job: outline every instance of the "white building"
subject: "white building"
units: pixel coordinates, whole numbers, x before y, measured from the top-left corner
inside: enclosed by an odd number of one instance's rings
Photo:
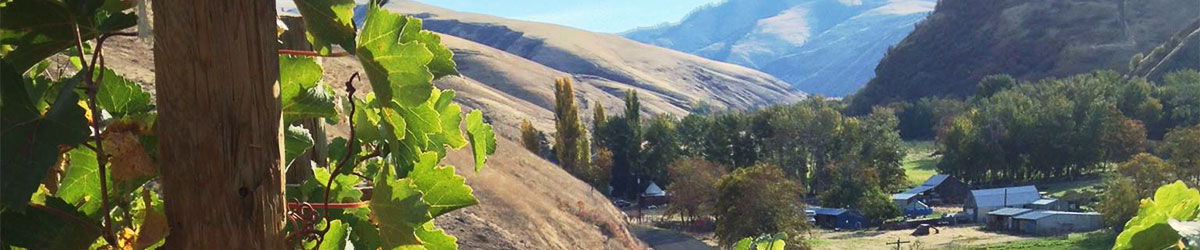
[[[963,206],[964,212],[971,218],[980,223],[987,223],[989,219],[987,214],[992,211],[1008,207],[1015,207],[1019,208],[1032,203],[1042,198],[1039,193],[1036,187],[1032,185],[1024,186],[999,188],[978,190],[972,190],[966,200]]]

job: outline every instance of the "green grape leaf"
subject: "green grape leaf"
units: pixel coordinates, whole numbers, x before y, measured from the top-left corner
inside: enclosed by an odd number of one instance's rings
[[[742,238],[742,239],[735,243],[733,249],[738,250],[750,250],[751,246],[753,243],[753,238],[751,237],[745,237],[747,238]]]
[[[323,69],[314,58],[282,55],[278,57],[280,62],[280,75],[282,114],[285,123],[307,118],[333,118],[337,116],[334,94],[328,86],[321,83]]]
[[[303,17],[304,25],[308,32],[308,39],[315,51],[324,54],[332,53],[332,44],[336,44],[353,54],[356,32],[353,22],[353,10],[356,3],[352,0],[298,0],[294,2]]]
[[[434,104],[434,109],[438,111],[442,128],[442,132],[434,136],[434,139],[443,144],[455,149],[459,149],[467,144],[466,138],[459,127],[462,120],[461,107],[457,104],[453,103],[452,100],[455,96],[455,92],[451,90],[445,90],[436,96],[437,100]]]
[[[411,29],[405,24],[416,19],[389,12],[373,5],[369,9],[357,46],[358,57],[378,98],[382,100],[395,100],[399,103],[406,106],[415,106],[423,103],[428,99],[431,92],[433,75],[429,70],[427,66],[435,56],[425,46],[415,41],[400,41],[400,30],[405,29]]]
[[[99,107],[108,112],[114,117],[119,118],[134,114],[146,113],[153,109],[149,93],[143,90],[138,84],[115,73],[112,69],[104,68],[102,73],[103,75],[102,82],[96,96]]]
[[[441,45],[440,36],[428,31],[421,31],[417,38],[433,55],[433,59],[428,66],[435,79],[450,75],[460,75],[456,68],[456,64],[453,60],[453,52],[442,44]]]
[[[14,50],[5,54],[5,59],[18,71],[23,72],[44,59],[75,45],[74,29],[78,26],[82,40],[91,40],[104,33],[125,29],[136,24],[136,16],[131,13],[126,13],[118,10],[96,11],[96,8],[85,8],[75,11],[62,1],[50,0],[24,0],[20,1],[9,1],[0,6],[0,26],[0,43],[16,46]]]
[[[294,160],[314,145],[313,139],[307,129],[297,126],[288,126],[284,133],[284,148],[285,150],[284,155],[285,165],[290,165],[293,160]]]
[[[66,202],[72,204],[80,204],[80,210],[85,214],[92,216],[98,215],[102,205],[101,198],[102,198],[98,175],[99,171],[97,160],[95,152],[87,148],[80,148],[73,149],[67,153],[70,164],[66,169],[56,195],[61,198]]]
[[[492,126],[483,122],[482,113],[478,110],[473,110],[467,117],[467,126],[468,134],[470,138],[476,166],[475,167],[476,172],[480,171],[486,161],[487,156],[493,154],[496,148],[496,143]]]
[[[343,203],[358,202],[363,195],[362,191],[358,190],[355,188],[360,181],[359,177],[352,175],[338,175],[330,188],[330,202],[339,203]],[[323,198],[323,191],[325,184],[328,183],[330,176],[329,170],[325,168],[313,168],[314,176],[317,183],[322,192],[318,195],[322,196],[317,198]],[[315,199],[319,201],[323,199]]]
[[[99,236],[98,232],[76,220],[64,216],[76,217],[95,228],[99,228],[99,224],[96,220],[90,219],[71,205],[56,197],[46,197],[44,207],[66,213],[64,215],[37,208],[26,208],[22,211],[6,210],[0,215],[0,238],[4,239],[4,244],[30,249],[87,249]],[[29,204],[28,206],[41,206],[39,205]]]
[[[349,237],[349,230],[348,225],[340,220],[331,220],[328,226],[328,231],[324,236],[324,240],[318,249],[323,250],[341,250],[345,249],[346,243]]]
[[[369,94],[368,93],[366,102],[357,99],[352,100],[355,104],[356,108],[352,122],[356,128],[356,138],[360,143],[367,143],[379,141],[384,139],[377,128],[376,124],[380,124],[381,117],[370,109],[374,104],[373,95]],[[345,103],[346,111],[348,114],[350,106],[349,103]]]
[[[408,178],[413,180],[418,190],[423,194],[423,198],[430,207],[430,214],[435,217],[448,212],[473,205],[478,204],[478,200],[473,196],[471,187],[466,185],[463,177],[457,175],[452,167],[436,166],[439,160],[438,156],[434,153],[426,153],[421,155],[420,161],[414,167]]]
[[[365,208],[358,208],[360,209],[347,210],[340,219],[346,222],[351,228],[349,238],[355,249],[379,249],[380,245],[379,231],[377,227],[369,221],[371,211]]]
[[[395,105],[388,107],[399,112],[404,118],[406,122],[408,130],[417,133],[440,133],[442,128],[440,116],[437,110],[434,110],[432,106],[427,103],[425,104],[408,107],[402,107]]]
[[[436,228],[435,227],[432,221],[422,226],[417,228],[416,231],[417,236],[421,241],[426,249],[433,250],[454,250],[458,249],[457,238],[451,235],[447,234],[444,230]]]
[[[385,249],[394,249],[398,247],[421,245],[415,234],[415,228],[433,219],[429,212],[430,207],[423,201],[420,193],[416,188],[412,180],[395,178],[393,170],[388,164],[376,175],[372,200],[370,204],[370,209],[378,223],[381,246]]]
[[[399,41],[404,42],[417,41],[424,45],[433,55],[433,58],[428,65],[430,72],[434,75],[434,79],[449,75],[458,75],[455,62],[453,60],[453,52],[440,43],[440,36],[428,31],[422,30],[423,20],[416,18],[407,18],[408,20],[401,31]]]
[[[289,101],[282,104],[282,114],[285,124],[302,119],[311,118],[335,118],[338,116],[333,90],[324,84],[318,84],[317,86],[303,90],[297,96],[293,96]]]
[[[331,166],[336,166],[346,155],[347,145],[348,141],[342,137],[336,137],[327,145],[327,160]],[[361,149],[356,141],[354,148],[349,148],[352,150],[350,159],[354,159],[361,153]],[[355,166],[349,165],[346,165],[339,174],[349,174],[353,172]]]
[[[1113,249],[1141,249],[1149,246],[1153,249],[1159,249],[1178,242],[1181,236],[1167,223],[1171,219],[1186,221],[1196,220],[1200,215],[1200,190],[1189,188],[1181,181],[1176,181],[1175,183],[1162,186],[1157,189],[1152,200],[1148,199],[1143,200],[1137,215],[1126,223],[1125,228],[1118,236]]]
[[[323,71],[322,67],[311,57],[284,55],[279,55],[280,71],[281,98],[292,97],[297,96],[302,90],[315,87],[321,79]]]
[[[409,126],[405,117],[394,110],[389,108],[380,110],[379,116],[382,120],[380,129],[386,136],[390,140],[400,140],[404,139],[406,134],[405,132],[408,127]]]
[[[82,142],[90,135],[83,108],[79,106],[78,95],[73,91],[79,79],[70,80],[60,89],[55,101],[43,116],[33,109],[34,105],[28,97],[19,73],[6,62],[0,68],[0,88],[3,92],[3,105],[0,110],[4,114],[0,120],[0,154],[4,155],[0,161],[0,208],[23,209],[52,165],[57,163],[59,156],[59,145],[74,145]]]

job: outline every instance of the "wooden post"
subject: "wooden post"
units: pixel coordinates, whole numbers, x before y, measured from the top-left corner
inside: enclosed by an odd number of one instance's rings
[[[302,119],[291,125],[298,125],[306,128],[313,137],[314,141],[314,145],[304,153],[300,155],[286,168],[285,179],[287,184],[300,184],[309,179],[313,178],[313,161],[318,166],[328,167],[326,160],[326,152],[328,143],[324,127],[324,119],[318,118]],[[289,28],[280,37],[281,45],[283,49],[308,51],[313,49],[307,40],[306,28],[304,25],[302,17],[298,15],[294,15],[282,14],[279,19]]]
[[[153,5],[155,32],[154,52],[158,118],[155,130],[159,139],[159,156],[166,213],[170,229],[165,249],[285,249],[285,203],[283,193],[281,109],[279,95],[275,0],[198,0],[194,1],[154,0]]]

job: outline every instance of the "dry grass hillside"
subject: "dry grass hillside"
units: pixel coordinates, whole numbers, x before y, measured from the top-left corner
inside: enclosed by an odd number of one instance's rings
[[[545,108],[525,99],[512,96],[500,90],[503,86],[489,86],[469,78],[449,77],[436,82],[440,87],[458,90],[458,101],[465,105],[465,111],[482,107],[488,120],[495,123],[498,134],[498,149],[481,172],[476,174],[466,168],[459,168],[480,201],[479,205],[453,212],[444,217],[439,217],[439,225],[459,238],[462,249],[641,249],[645,246],[626,230],[620,212],[612,206],[607,198],[556,166],[528,152],[509,138],[515,138],[515,122],[524,117],[547,122],[551,116]],[[154,68],[150,44],[132,39],[117,37],[105,43],[106,64],[120,74],[142,84],[145,89],[153,92]],[[353,72],[362,70],[354,58],[325,58],[322,62],[325,72],[325,82],[341,82]],[[469,167],[473,161],[468,151],[452,152],[444,164]],[[458,40],[447,37],[447,43],[466,53],[461,47],[471,47]],[[345,127],[334,127],[329,129],[331,135],[345,135]],[[472,70],[470,64],[460,63],[466,72]],[[344,89],[332,83],[339,94],[344,95]],[[359,82],[357,86],[369,88],[367,82]],[[549,69],[547,75],[558,74]]]
[[[627,88],[641,89],[640,97],[650,99],[642,104],[652,112],[682,113],[694,108],[702,102],[715,107],[741,109],[800,99],[804,94],[793,90],[785,83],[767,74],[736,65],[715,61],[668,49],[644,44],[616,35],[590,32],[552,24],[521,21],[483,15],[451,11],[410,1],[393,1],[385,8],[423,18],[426,29],[471,41],[476,44],[468,44],[463,41],[447,41],[447,45],[459,52],[457,58],[466,76],[494,86],[502,84],[519,85],[519,89],[497,88],[513,95],[527,97],[531,102],[550,109],[552,79],[544,75],[571,76],[577,80],[585,91],[577,94],[586,99],[609,99],[622,97]],[[507,65],[508,66],[473,70],[475,60]],[[545,65],[539,68],[529,63]],[[477,56],[469,52],[481,52]]]

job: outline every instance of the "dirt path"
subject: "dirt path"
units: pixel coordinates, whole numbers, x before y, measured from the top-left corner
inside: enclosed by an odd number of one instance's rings
[[[702,242],[683,233],[667,230],[638,225],[631,225],[629,228],[632,233],[655,250],[698,250],[715,249]]]
[[[894,246],[886,245],[887,242],[893,242],[897,240],[911,242],[904,245],[905,250],[914,242],[920,242],[924,249],[949,249],[967,246],[1006,242],[1030,238],[1019,236],[982,231],[979,226],[959,226],[957,227],[942,227],[940,233],[917,237],[909,235],[912,230],[875,231],[836,232],[821,230],[814,232],[814,238],[818,239],[813,249],[848,250],[883,249],[893,249]]]

